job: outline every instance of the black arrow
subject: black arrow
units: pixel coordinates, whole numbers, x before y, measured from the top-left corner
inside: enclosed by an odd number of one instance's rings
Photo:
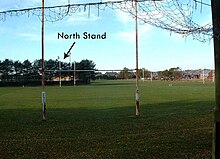
[[[75,45],[75,41],[71,46],[67,53],[64,52],[64,59],[70,56],[71,52],[70,52],[74,45]]]

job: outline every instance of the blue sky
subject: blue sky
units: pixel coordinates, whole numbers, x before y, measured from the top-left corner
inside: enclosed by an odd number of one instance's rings
[[[88,18],[88,11],[82,11],[74,15],[65,17],[62,21],[52,23],[50,22],[45,22],[45,59],[55,59],[59,56],[63,59],[63,53],[67,51],[74,41],[76,43],[72,50],[71,60],[79,62],[84,59],[94,60],[97,69],[122,69],[126,67],[133,69],[135,68],[135,22],[129,15],[118,10],[107,9],[98,13],[97,9],[92,8]],[[214,68],[214,60],[213,45],[212,41],[204,43],[194,40],[191,36],[184,38],[180,35],[173,33],[145,24],[139,24],[139,68],[145,68],[151,71],[163,70],[178,66],[184,70],[187,69]],[[8,59],[24,61],[26,59],[33,60],[41,58],[41,22],[37,16],[28,16],[27,14],[19,17],[8,17],[4,22],[0,21],[0,60]],[[11,1],[0,0],[0,11],[11,9],[25,8],[32,7],[41,6],[41,0],[9,0]],[[194,19],[201,24],[205,24],[211,21],[211,8],[203,5],[202,12],[200,6],[195,12]],[[85,32],[99,34],[106,32],[107,36],[106,40],[83,39],[82,35]],[[63,32],[67,34],[77,33],[81,35],[80,39],[58,39],[57,34]],[[45,0],[45,6],[67,4],[69,0]],[[81,3],[99,1],[97,0],[70,0],[71,3]],[[69,59],[62,60],[69,63]]]

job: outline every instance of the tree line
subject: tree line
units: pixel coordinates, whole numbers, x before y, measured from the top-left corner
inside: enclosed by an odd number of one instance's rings
[[[180,80],[182,77],[182,70],[178,67],[172,67],[174,68],[167,69],[162,71],[152,72],[144,68],[138,70],[139,72],[139,78],[149,79],[160,80]],[[126,67],[124,67],[119,73],[115,72],[107,72],[104,74],[98,74],[97,77],[99,79],[111,79],[109,80],[116,79],[135,79],[136,77],[136,72],[135,70],[131,70]]]
[[[40,83],[40,82],[42,78],[42,60],[33,60],[35,61],[31,62],[28,60],[22,61],[24,62],[19,61],[15,61],[8,59],[3,60],[5,61],[0,61],[0,79],[1,83],[14,82],[28,84],[26,83],[36,82]],[[62,77],[66,77],[68,76],[73,78],[74,74],[74,73],[67,70],[74,70],[74,66],[73,62],[72,64],[65,62],[59,62],[56,58],[56,60],[49,59],[44,61],[45,79],[45,81],[52,81],[54,77],[59,77],[60,75],[60,70],[64,70],[61,74]],[[90,71],[88,72],[78,72],[75,74],[77,79],[82,82],[88,84],[86,83],[90,83],[90,80],[94,80],[95,78],[95,73],[94,71]],[[76,62],[75,64],[76,70],[94,70],[96,65],[93,61],[86,59],[80,62]]]
[[[74,75],[73,71],[67,71],[70,70],[74,70],[74,64],[72,63],[58,61],[58,59],[54,60],[50,59],[44,61],[45,73],[45,81],[54,81],[54,78],[59,78],[61,74],[61,78],[69,77],[72,81],[74,77],[79,82],[81,81],[82,83],[89,84],[91,80],[100,79],[135,79],[136,75],[135,70],[131,70],[125,67],[119,72],[107,72],[103,75],[101,72],[95,73],[95,71],[77,71]],[[42,63],[41,59],[35,60],[32,62],[28,60],[24,60],[23,62],[19,61],[15,61],[8,59],[3,60],[5,61],[0,61],[0,82],[4,84],[8,82],[27,84],[33,82],[37,83],[40,86],[42,77],[41,75],[42,67]],[[175,80],[181,79],[182,75],[182,71],[178,66],[173,68],[167,69],[163,71],[154,72],[152,76],[152,72],[146,69],[139,69],[139,78],[149,79],[154,78],[152,79]],[[76,70],[95,70],[96,64],[91,60],[86,59],[79,62],[76,62],[75,65]],[[59,71],[62,70],[62,73]],[[76,75],[76,77],[73,76]]]

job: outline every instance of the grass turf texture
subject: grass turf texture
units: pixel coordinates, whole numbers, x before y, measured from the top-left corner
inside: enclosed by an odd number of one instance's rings
[[[88,86],[66,87],[46,87],[47,103],[47,122],[41,121],[41,87],[7,88],[0,88],[0,158],[75,158],[153,158],[157,159],[186,158],[210,158],[211,154],[214,99],[214,84],[210,82],[204,85],[200,82],[172,82],[172,86],[169,86],[170,82],[162,82],[158,81],[148,82],[140,82],[140,99],[141,117],[135,117],[135,81],[97,81]]]

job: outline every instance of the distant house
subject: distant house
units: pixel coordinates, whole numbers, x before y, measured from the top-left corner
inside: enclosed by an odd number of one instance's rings
[[[214,80],[215,76],[215,71],[213,70],[208,73],[208,77],[207,78],[211,80]]]
[[[71,81],[71,77],[67,76],[65,77],[61,77],[61,81]],[[59,81],[60,79],[60,77],[54,77],[53,76],[52,81]]]
[[[152,76],[152,79],[155,80],[159,80],[161,78],[158,72],[151,72]],[[150,77],[150,79],[151,79],[151,78]]]
[[[198,70],[188,70],[182,71],[182,79],[188,80],[190,79],[194,80],[199,79],[204,79],[202,78],[206,79],[209,79],[211,74],[213,74],[212,72],[214,71],[209,69],[203,69],[205,70],[201,69],[200,69]]]
[[[100,79],[109,80],[113,80],[118,79],[119,75],[117,72],[107,72],[104,74],[101,73],[101,72],[97,72],[99,73],[96,73],[95,78],[96,76],[96,79],[102,80]]]
[[[116,72],[106,72],[105,75],[107,75],[109,77],[113,77],[118,78],[119,74]]]

